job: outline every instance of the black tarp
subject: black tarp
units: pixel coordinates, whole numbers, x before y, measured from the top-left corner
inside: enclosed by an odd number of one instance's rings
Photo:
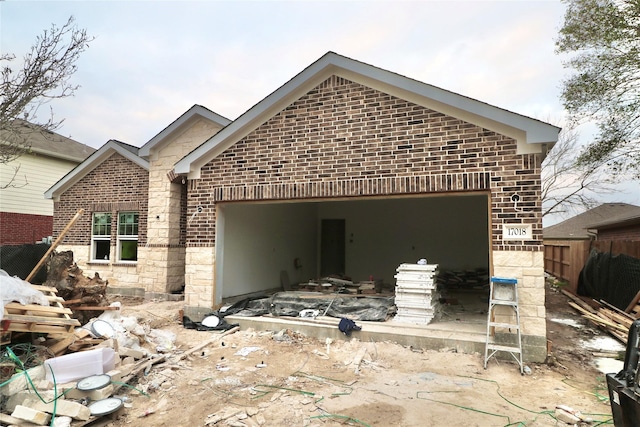
[[[50,248],[49,244],[40,243],[38,244],[11,245],[0,246],[0,268],[11,276],[16,276],[24,280],[29,274]],[[38,272],[29,282],[36,284],[41,284],[45,282],[47,278],[47,269],[45,264],[40,268]]]
[[[626,309],[629,304],[640,290],[640,259],[622,254],[613,255],[607,252],[603,252],[593,249],[580,274],[577,291],[578,295],[591,297],[596,300],[602,300],[622,310]]]
[[[391,315],[395,313],[394,297],[347,297],[336,294],[321,297],[315,296],[311,297],[293,292],[275,293],[273,296],[244,301],[240,310],[232,310],[234,315],[246,317],[259,316],[269,314],[276,316],[286,316],[297,317],[304,310],[317,310],[323,315],[339,318],[346,317],[353,320],[370,321],[384,321]],[[231,314],[224,311],[225,316]]]

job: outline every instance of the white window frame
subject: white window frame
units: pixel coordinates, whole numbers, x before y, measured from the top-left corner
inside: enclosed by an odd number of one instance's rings
[[[112,212],[95,212],[92,214],[91,231],[91,242],[90,255],[91,262],[104,263],[110,262],[111,256],[111,230]],[[95,234],[95,225],[97,215],[104,215],[108,216],[108,222],[101,226],[106,227],[107,234]],[[96,243],[100,241],[101,242],[107,241],[109,244],[109,252],[106,259],[96,257],[97,245]]]
[[[137,263],[137,247],[139,227],[139,212],[133,211],[122,211],[117,214],[118,221],[117,222],[117,233],[116,258],[118,263],[129,263],[133,264]],[[127,215],[129,214],[134,214],[137,218],[135,224],[135,228],[136,234],[120,234],[121,230],[121,222],[122,218],[121,215]],[[136,260],[123,260],[122,258],[121,241],[136,241]]]

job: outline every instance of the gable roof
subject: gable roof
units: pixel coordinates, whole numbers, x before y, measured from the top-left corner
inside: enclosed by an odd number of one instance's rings
[[[56,199],[65,191],[114,154],[117,153],[143,168],[149,171],[149,162],[138,155],[138,148],[116,140],[110,140],[96,151],[84,161],[64,176],[44,193],[45,198],[50,199]]]
[[[545,151],[542,145],[546,144],[548,149],[556,142],[561,128],[515,113],[424,83],[337,54],[333,52],[328,52],[301,72],[247,111],[241,116],[175,164],[174,171],[179,174],[191,174],[194,178],[199,176],[199,170],[202,166],[255,129],[283,109],[331,76],[336,75],[398,97],[486,128],[513,138],[518,142],[518,153],[535,153]]]
[[[59,159],[80,163],[95,151],[95,149],[72,139],[61,135],[55,132],[45,129],[41,126],[33,124],[21,119],[14,119],[17,125],[15,128],[18,133],[17,138],[24,139],[30,144],[30,151],[36,153]],[[8,131],[4,129],[0,132],[0,142],[10,137]]]
[[[226,126],[232,121],[200,105],[194,104],[192,107],[175,120],[155,136],[140,148],[139,155],[142,157],[148,157],[153,148],[159,148],[172,136],[181,132],[190,126],[192,123],[200,118],[206,119],[222,127]]]
[[[589,229],[602,230],[631,226],[636,224],[640,225],[640,208],[639,206],[637,214],[622,218],[612,219],[605,221],[589,225],[588,227]]]
[[[640,206],[637,206],[625,203],[606,203],[599,206],[560,223],[543,229],[543,238],[547,240],[573,240],[588,239],[592,237],[594,233],[589,233],[590,230],[609,228],[613,225],[628,221],[634,221],[634,218],[640,217]]]

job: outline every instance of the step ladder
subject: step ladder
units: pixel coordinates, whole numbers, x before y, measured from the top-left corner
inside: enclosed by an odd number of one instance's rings
[[[523,374],[522,347],[520,321],[517,288],[517,279],[509,278],[491,277],[490,284],[489,306],[485,347],[484,362],[484,367],[486,370],[488,360],[498,352],[503,352],[510,353],[519,364],[521,374]],[[496,343],[491,331],[496,327],[501,328],[507,328],[516,332],[517,344],[508,345]],[[515,313],[515,323],[495,322],[495,308],[501,306],[510,307]]]

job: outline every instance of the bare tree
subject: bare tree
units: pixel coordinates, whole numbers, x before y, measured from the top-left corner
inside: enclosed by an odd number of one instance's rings
[[[542,183],[543,217],[552,214],[557,214],[561,216],[567,216],[583,210],[592,208],[600,204],[596,195],[613,191],[614,183],[606,172],[607,165],[606,160],[586,164],[578,160],[582,149],[578,139],[578,134],[575,129],[562,130],[558,141],[543,162],[541,171]]]
[[[571,119],[577,123],[592,122],[597,125],[598,131],[594,138],[582,149],[578,158],[581,163],[597,166],[605,159],[609,164],[611,177],[640,179],[640,18],[640,0],[563,0],[566,6],[565,18],[556,43],[558,53],[565,55],[564,66],[575,71],[563,83],[561,99]]]
[[[76,63],[80,55],[93,39],[87,35],[86,30],[77,28],[74,18],[70,17],[61,28],[54,24],[37,37],[29,52],[24,57],[22,63],[16,64],[16,54],[0,54],[1,69],[0,96],[0,164],[5,164],[18,157],[30,148],[29,137],[33,132],[48,133],[58,128],[63,120],[56,120],[51,109],[45,121],[38,119],[38,110],[52,100],[72,96],[79,86],[71,84],[70,79],[77,69]]]

